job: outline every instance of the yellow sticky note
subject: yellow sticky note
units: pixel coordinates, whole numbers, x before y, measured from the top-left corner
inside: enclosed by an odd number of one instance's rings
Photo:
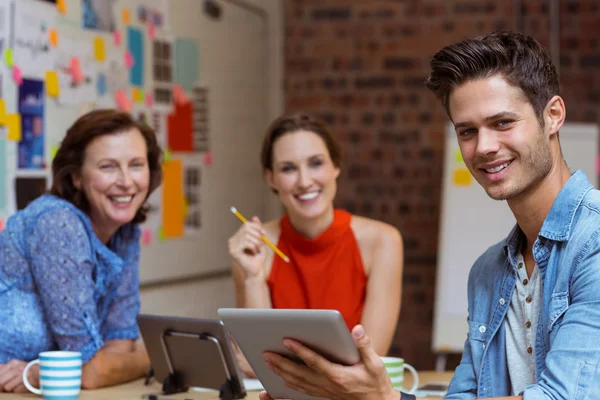
[[[123,9],[122,12],[122,20],[123,24],[128,25],[130,24],[130,10],[128,9]]]
[[[57,47],[59,42],[58,35],[58,33],[55,28],[51,28],[49,31],[49,40],[50,44],[54,47]]]
[[[56,154],[58,151],[58,146],[56,145],[52,145],[50,149],[50,153],[51,159],[52,160],[55,158]]]
[[[162,224],[165,238],[179,237],[183,235],[184,231],[184,211],[183,207],[184,203],[183,176],[183,162],[179,159],[173,159],[164,163],[163,164],[163,213]]]
[[[144,103],[144,91],[143,89],[139,89],[137,95],[138,93],[138,96],[136,100],[139,103]]]
[[[94,51],[95,59],[98,61],[103,62],[105,59],[105,47],[103,38],[97,36],[94,40]]]
[[[20,114],[7,114],[6,117],[7,139],[9,140],[18,142],[21,141],[22,136],[21,125],[21,118]]]
[[[171,153],[169,149],[165,149],[163,155],[164,162],[165,161],[169,161],[173,158],[172,157]]]
[[[5,60],[6,64],[8,67],[12,67],[14,65],[14,61],[13,50],[10,48],[6,48],[5,51]]]
[[[57,0],[56,4],[57,10],[58,8],[59,13],[63,14],[63,15],[67,13],[67,9],[66,0]]]
[[[458,169],[454,170],[453,177],[453,183],[458,186],[466,186],[470,185],[472,181],[472,177],[468,169],[467,169],[461,168],[463,169]]]
[[[461,163],[463,163],[464,162],[462,157],[462,153],[461,153],[460,149],[456,149],[455,152],[455,158],[456,162]]]
[[[45,78],[45,82],[46,92],[49,97],[58,97],[60,93],[58,76],[56,71],[46,71]]]
[[[184,219],[187,218],[188,215],[189,205],[187,198],[187,197],[184,196],[183,202],[183,215]]]
[[[6,111],[6,107],[4,99],[0,99],[0,126],[2,126],[6,125],[6,118],[7,116]]]

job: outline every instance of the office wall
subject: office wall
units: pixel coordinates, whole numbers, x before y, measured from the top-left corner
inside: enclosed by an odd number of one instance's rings
[[[404,236],[405,264],[402,309],[391,353],[402,356],[418,369],[432,369],[435,358],[431,351],[431,340],[438,238],[444,128],[447,118],[434,96],[422,84],[429,71],[428,62],[433,53],[445,45],[469,36],[482,34],[494,29],[521,29],[524,33],[533,35],[551,49],[550,18],[553,4],[560,4],[558,23],[559,66],[569,122],[598,122],[600,118],[600,17],[600,3],[596,0],[529,0],[517,1],[455,0],[358,1],[344,0],[286,0],[285,5],[285,102],[287,111],[307,110],[318,112],[329,122],[345,153],[336,204],[355,213],[386,221],[398,227]]]
[[[141,291],[142,305],[142,312],[147,313],[193,317],[217,318],[216,310],[220,307],[234,306],[235,302],[233,283],[230,274],[227,271],[210,276],[179,280],[162,284],[142,285]],[[236,3],[250,5],[263,10],[267,16],[268,30],[267,43],[268,53],[265,59],[265,67],[268,71],[267,78],[267,112],[269,120],[273,119],[281,113],[283,108],[283,24],[282,3],[278,0],[248,0],[240,1],[232,0],[230,1],[216,1],[226,7],[237,7]],[[265,199],[261,212],[264,219],[277,218],[280,214],[280,208],[275,197],[268,195]],[[231,46],[226,35],[210,38],[218,43],[223,49]],[[259,165],[259,154],[246,154],[247,159]],[[178,23],[174,19],[173,24]]]

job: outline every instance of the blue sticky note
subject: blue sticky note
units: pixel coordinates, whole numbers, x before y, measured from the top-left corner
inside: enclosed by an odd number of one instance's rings
[[[97,89],[97,93],[100,97],[105,95],[107,91],[107,87],[106,76],[104,73],[99,73],[97,79],[96,87]]]
[[[129,27],[127,31],[127,39],[128,49],[131,53],[135,62],[133,66],[130,70],[130,84],[137,86],[144,86],[143,82],[144,68],[144,42],[143,33],[141,30]]]
[[[4,133],[0,133],[0,210],[5,209],[7,205],[7,201],[6,178],[7,173],[6,168],[6,137]]]
[[[175,66],[175,83],[179,83],[185,91],[192,91],[193,87],[197,82],[199,77],[199,58],[198,45],[197,41],[188,39],[176,39],[174,44]]]

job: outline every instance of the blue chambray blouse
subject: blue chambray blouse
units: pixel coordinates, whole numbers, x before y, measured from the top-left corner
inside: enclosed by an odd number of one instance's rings
[[[138,268],[140,252],[139,227],[130,223],[122,227],[114,234],[107,246],[100,241],[94,233],[88,216],[68,201],[51,195],[43,195],[8,219],[5,230],[0,233],[0,364],[16,359],[27,361],[37,358],[39,352],[58,349],[81,351],[84,363],[89,361],[108,340],[136,339],[139,335],[136,319],[140,309]]]

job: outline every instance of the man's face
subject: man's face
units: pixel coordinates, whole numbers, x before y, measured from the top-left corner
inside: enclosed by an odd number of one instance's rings
[[[499,73],[491,77],[469,81],[454,89],[449,99],[449,111],[454,124],[460,149],[467,168],[491,198],[498,200],[508,200],[529,192],[545,179],[552,167],[552,156],[550,147],[549,136],[541,126],[531,105],[519,89],[507,83]]]

